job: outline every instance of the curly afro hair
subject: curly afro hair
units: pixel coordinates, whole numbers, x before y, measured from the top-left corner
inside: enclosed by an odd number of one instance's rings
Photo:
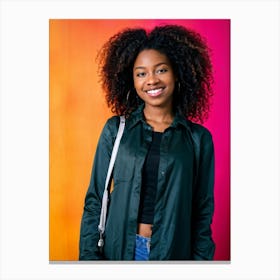
[[[190,120],[203,123],[207,119],[209,111],[213,80],[212,71],[212,66],[210,58],[210,50],[205,41],[198,33],[178,25],[166,25],[162,26],[158,26],[149,32],[142,28],[126,29],[118,33],[112,37],[106,42],[98,55],[99,63],[99,72],[103,89],[106,94],[106,100],[113,113],[120,115],[128,115],[144,102],[138,96],[134,88],[133,75],[133,69],[134,63],[138,55],[142,50],[149,49],[154,49],[167,56],[171,63],[177,79],[177,85],[174,94],[173,104],[175,110],[177,110]]]

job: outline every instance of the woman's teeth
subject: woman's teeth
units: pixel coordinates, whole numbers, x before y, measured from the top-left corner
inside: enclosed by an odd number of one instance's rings
[[[157,96],[162,93],[162,90],[164,89],[160,88],[158,89],[148,90],[147,93],[148,95],[153,96]]]

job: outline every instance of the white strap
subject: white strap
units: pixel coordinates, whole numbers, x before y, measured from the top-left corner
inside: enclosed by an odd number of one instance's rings
[[[121,140],[125,125],[125,118],[124,116],[120,116],[120,124],[118,130],[118,131],[115,142],[113,148],[111,157],[107,174],[104,190],[102,202],[101,214],[100,215],[100,220],[98,228],[101,235],[104,233],[105,229],[106,217],[107,213],[108,195],[108,186],[111,176],[115,161],[119,146]]]

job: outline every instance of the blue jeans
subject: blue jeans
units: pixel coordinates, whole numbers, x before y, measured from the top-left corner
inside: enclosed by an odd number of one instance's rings
[[[151,238],[141,236],[137,234],[136,235],[135,247],[134,260],[149,260],[150,246]]]

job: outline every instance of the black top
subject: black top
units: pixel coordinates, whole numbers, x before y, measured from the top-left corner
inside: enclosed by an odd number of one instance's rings
[[[154,207],[156,194],[158,175],[158,171],[160,156],[160,145],[162,136],[162,132],[153,132],[152,142],[147,155],[143,169],[143,176],[141,192],[140,200],[140,204],[138,218],[138,222],[148,224],[153,224],[154,212]]]

